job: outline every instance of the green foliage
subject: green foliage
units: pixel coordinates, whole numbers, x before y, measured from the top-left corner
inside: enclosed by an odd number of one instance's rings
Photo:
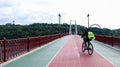
[[[40,23],[35,23],[28,25],[17,25],[8,23],[5,25],[0,25],[0,39],[3,39],[5,37],[8,39],[20,38],[24,38],[30,36],[28,37],[40,36],[54,34],[58,34],[59,32],[59,25],[58,24],[54,24]],[[66,24],[62,24],[61,27],[61,33],[68,33],[68,28],[69,30],[68,26],[70,25]]]
[[[60,27],[60,32],[59,29],[59,24],[54,24],[50,23],[52,24],[42,23],[35,23],[28,25],[17,25],[9,23],[5,24],[7,25],[0,25],[0,39],[3,39],[5,37],[8,39],[20,38],[24,38],[30,36],[28,37],[41,36],[45,35],[58,34],[59,32],[62,33],[69,33],[69,24],[65,23],[61,24]],[[97,28],[91,28],[90,30],[94,33],[98,35],[110,35],[119,36],[120,34],[120,29],[112,30],[105,28],[101,29]],[[84,33],[84,32],[86,29],[86,27],[78,25],[77,24],[78,29],[78,33]],[[73,34],[75,31],[75,27],[73,24],[72,29]]]
[[[90,30],[94,32],[95,34],[100,35],[111,36],[115,36],[116,37],[120,36],[120,29],[112,30],[111,30],[107,28],[100,29],[98,28],[91,28]]]

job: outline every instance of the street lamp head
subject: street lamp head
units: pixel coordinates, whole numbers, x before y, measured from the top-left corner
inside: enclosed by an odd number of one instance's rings
[[[13,24],[15,21],[16,20],[13,20]]]
[[[88,17],[90,16],[88,12],[87,18]]]
[[[61,14],[59,12],[58,16],[61,17]]]

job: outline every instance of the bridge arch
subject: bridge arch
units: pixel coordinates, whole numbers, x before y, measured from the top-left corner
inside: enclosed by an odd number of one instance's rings
[[[100,28],[101,30],[101,26],[97,24],[93,24],[89,26],[91,27],[90,28],[94,26],[96,26]]]

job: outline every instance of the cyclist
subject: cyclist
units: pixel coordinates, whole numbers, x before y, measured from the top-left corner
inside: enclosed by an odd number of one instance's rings
[[[89,28],[86,28],[86,30],[82,36],[83,39],[86,45],[87,41],[88,43],[88,47],[86,49],[89,47],[89,43],[90,41],[95,39],[95,38],[94,34],[90,31],[89,32]]]

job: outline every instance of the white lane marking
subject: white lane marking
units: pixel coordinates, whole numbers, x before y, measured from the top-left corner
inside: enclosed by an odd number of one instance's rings
[[[117,66],[113,63],[111,62],[113,61],[111,61],[106,57],[99,51],[96,49],[94,49],[96,52],[109,62],[114,66],[116,67]],[[95,43],[96,41],[91,41]],[[98,41],[100,43],[102,42],[100,42]],[[107,45],[103,45],[105,46]],[[98,43],[97,42],[97,44],[98,44]],[[110,46],[109,45],[109,47],[110,47]],[[101,46],[101,45],[100,45],[100,46]],[[103,46],[102,46],[102,47],[103,47]]]
[[[66,44],[64,44],[56,53],[48,63],[46,66],[47,67],[49,67],[50,64],[58,54]],[[68,40],[70,38],[69,36]]]
[[[96,52],[109,62],[110,62],[113,66],[118,67],[114,64],[107,58],[99,52],[100,51],[95,50]]]
[[[113,61],[111,61],[103,55],[96,49],[93,50],[96,52],[109,62],[114,66],[117,67],[114,63],[111,62]],[[95,43],[98,42],[104,44],[104,43],[94,40],[95,41],[91,41]],[[117,48],[112,47],[109,45],[104,45],[115,49]],[[79,38],[81,38],[80,36]],[[119,50],[120,51],[119,49],[116,50]],[[94,45],[93,44],[93,46],[94,46]]]
[[[81,67],[80,55],[80,50],[76,40],[76,38],[77,36],[80,40],[79,35],[75,35],[74,39],[75,38],[76,49],[77,51],[77,56],[79,59],[80,67]]]

